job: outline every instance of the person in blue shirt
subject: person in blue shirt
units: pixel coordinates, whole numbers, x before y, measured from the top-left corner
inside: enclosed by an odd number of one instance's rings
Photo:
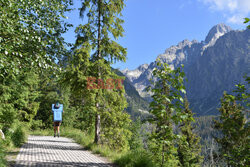
[[[56,104],[52,104],[53,119],[54,123],[54,137],[56,137],[56,133],[57,131],[57,136],[60,137],[60,127],[62,120],[62,112],[64,112],[63,107],[63,105],[58,102]]]

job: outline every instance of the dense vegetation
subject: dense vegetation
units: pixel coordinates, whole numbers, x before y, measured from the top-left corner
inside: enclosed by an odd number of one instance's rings
[[[49,1],[29,0],[24,1],[11,0],[1,1],[0,12],[0,127],[5,137],[0,136],[0,165],[6,165],[5,155],[9,149],[20,146],[25,142],[28,133],[36,134],[51,135],[52,123],[51,104],[58,101],[64,105],[63,126],[62,135],[73,138],[79,143],[96,152],[108,157],[120,166],[139,166],[143,167],[164,166],[199,166],[218,165],[247,166],[249,162],[249,127],[246,116],[249,111],[249,94],[246,86],[239,84],[234,95],[225,94],[221,100],[220,117],[204,117],[194,118],[193,114],[185,97],[186,91],[183,83],[185,76],[182,68],[172,70],[164,63],[158,62],[158,66],[153,73],[158,79],[151,87],[153,101],[149,106],[132,88],[125,91],[123,86],[119,81],[126,78],[116,70],[111,69],[111,65],[117,61],[126,61],[126,49],[117,43],[117,39],[123,36],[122,17],[122,10],[125,4],[124,0],[83,0],[79,15],[86,20],[85,25],[79,24],[75,30],[77,38],[74,44],[67,44],[62,36],[72,25],[65,21],[65,13],[71,10],[72,0],[53,0]],[[150,111],[148,115],[132,112],[140,107]],[[90,77],[96,78],[91,87],[89,83]],[[248,84],[249,84],[249,77],[245,77]],[[126,98],[128,96],[133,97],[132,99]]]

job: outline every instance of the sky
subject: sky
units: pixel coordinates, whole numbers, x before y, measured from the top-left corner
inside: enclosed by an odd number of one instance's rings
[[[117,41],[124,47],[127,48],[127,57],[126,62],[118,62],[112,65],[112,67],[122,70],[126,68],[132,70],[143,64],[147,63],[148,64],[154,61],[159,54],[164,53],[165,50],[171,46],[177,44],[185,39],[203,41],[210,29],[216,24],[223,23],[229,26],[233,29],[241,30],[246,28],[243,17],[250,17],[250,0],[125,0],[126,6],[122,12],[125,23],[123,25],[124,31],[124,36]],[[64,36],[67,42],[75,42],[75,35],[74,31],[75,27],[86,22],[86,20],[79,19],[79,11],[77,10],[81,5],[80,0],[74,0],[74,6],[75,10],[66,14],[68,17],[68,21],[74,25]]]

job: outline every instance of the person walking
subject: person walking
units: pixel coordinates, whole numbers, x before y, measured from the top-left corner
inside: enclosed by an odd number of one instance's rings
[[[56,133],[57,131],[57,136],[60,137],[60,127],[62,120],[62,112],[64,112],[63,108],[63,104],[61,104],[58,102],[55,103],[57,104],[52,104],[53,119],[54,125],[54,137],[56,137]]]

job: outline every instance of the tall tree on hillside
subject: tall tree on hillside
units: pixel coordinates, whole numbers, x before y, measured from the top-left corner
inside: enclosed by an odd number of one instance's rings
[[[103,143],[107,139],[117,139],[113,144],[118,144],[121,138],[118,136],[124,136],[130,132],[124,130],[122,127],[129,122],[128,114],[122,113],[127,104],[124,95],[124,89],[105,89],[101,88],[103,84],[107,82],[110,78],[116,79],[120,78],[111,70],[111,64],[116,61],[126,61],[126,49],[114,41],[123,36],[124,31],[121,25],[124,21],[120,17],[122,16],[121,12],[124,6],[124,0],[82,0],[82,6],[80,10],[80,15],[82,18],[87,17],[88,21],[85,25],[80,25],[76,28],[77,38],[74,49],[77,54],[73,54],[70,59],[78,65],[74,65],[72,72],[74,72],[76,77],[81,78],[81,80],[74,80],[77,78],[70,78],[76,83],[82,83],[80,91],[84,93],[83,101],[84,105],[90,106],[87,108],[95,113],[95,143],[100,143],[101,135],[104,137]],[[87,76],[91,76],[97,79],[92,84],[92,86],[86,84],[88,79]],[[110,81],[116,86],[121,83]],[[78,89],[72,82],[73,89]],[[87,63],[87,67],[82,65]],[[115,134],[115,137],[109,137]],[[79,56],[81,59],[76,60]],[[88,90],[90,87],[94,88]],[[113,143],[110,140],[109,143]]]
[[[193,123],[194,121],[193,114],[189,107],[188,99],[185,96],[184,103],[184,108],[183,112],[186,113],[187,117],[181,124],[180,127],[181,134],[182,136],[178,145],[178,155],[181,166],[185,167],[188,166],[200,166],[202,157],[200,155],[201,150],[200,141],[200,137],[197,136],[193,131],[192,121]]]
[[[180,92],[185,93],[185,88],[183,84],[185,73],[179,68],[173,70],[165,63],[161,63],[159,59],[157,62],[157,68],[153,72],[154,77],[158,79],[153,87],[149,87],[153,94],[153,100],[150,104],[150,112],[154,117],[149,121],[156,126],[155,130],[151,133],[151,140],[150,147],[156,158],[157,162],[159,162],[161,167],[164,166],[178,166],[179,164],[178,155],[176,145],[181,136],[175,133],[174,132],[174,125],[178,125],[182,121],[187,118],[188,115],[182,111],[183,99]]]

